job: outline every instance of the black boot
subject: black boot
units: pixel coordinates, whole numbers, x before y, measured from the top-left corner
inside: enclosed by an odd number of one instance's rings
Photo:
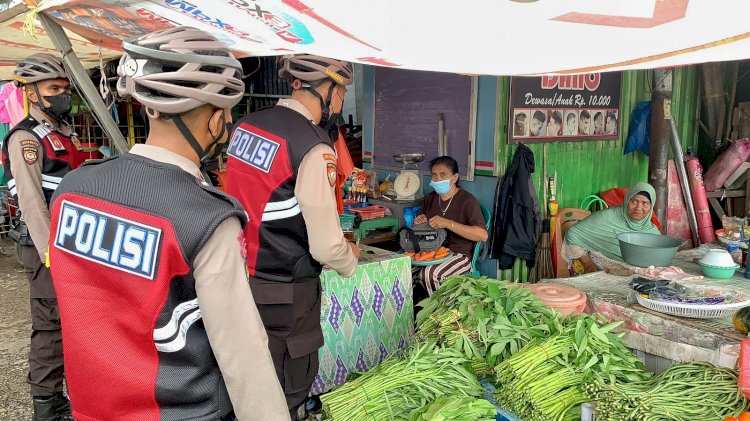
[[[33,414],[32,421],[57,421],[57,417],[55,413],[55,396],[50,397],[43,397],[45,398],[35,397],[33,399],[33,408],[34,412]]]
[[[63,393],[60,392],[55,394],[54,399],[54,411],[58,418],[58,421],[64,421],[73,420],[72,415],[72,411],[71,404],[69,400]]]
[[[71,406],[69,401],[62,393],[58,393],[51,397],[34,397],[33,404],[34,413],[31,421],[72,421],[71,412]]]

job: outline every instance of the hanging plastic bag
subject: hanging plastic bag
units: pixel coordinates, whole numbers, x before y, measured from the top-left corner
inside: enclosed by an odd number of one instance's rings
[[[741,394],[750,400],[750,339],[746,339],[741,342],[738,362],[739,366],[739,372],[738,387]]]
[[[632,114],[632,118],[629,127],[629,132],[624,151],[624,155],[637,150],[649,156],[649,138],[650,124],[651,102],[645,101],[637,104]]]

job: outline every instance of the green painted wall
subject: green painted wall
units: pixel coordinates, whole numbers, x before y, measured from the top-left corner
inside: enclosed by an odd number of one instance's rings
[[[647,181],[648,169],[648,157],[639,152],[623,155],[632,111],[638,102],[650,100],[651,71],[631,71],[623,73],[621,104],[621,138],[616,141],[592,142],[572,142],[530,145],[535,154],[536,170],[533,178],[541,202],[543,198],[542,176],[545,167],[549,177],[557,171],[557,200],[561,207],[579,207],[584,197],[616,187],[628,186],[638,181]],[[684,150],[697,144],[698,82],[697,67],[691,66],[676,69],[673,75],[673,90],[672,111],[679,129]],[[509,78],[501,78],[501,91],[498,110],[500,117],[498,162],[502,172],[511,162],[516,146],[507,144],[508,96]],[[513,269],[502,272],[501,279],[524,282],[528,275],[524,263],[519,261]]]

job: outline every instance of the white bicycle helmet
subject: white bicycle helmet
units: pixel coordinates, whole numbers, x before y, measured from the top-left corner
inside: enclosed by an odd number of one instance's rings
[[[121,57],[117,71],[120,77],[117,86],[118,92],[121,96],[130,95],[146,107],[167,115],[180,115],[206,104],[223,109],[233,107],[241,100],[245,87],[242,77],[242,66],[225,44],[209,33],[188,26],[181,26],[144,35],[124,42],[123,47],[126,53]]]

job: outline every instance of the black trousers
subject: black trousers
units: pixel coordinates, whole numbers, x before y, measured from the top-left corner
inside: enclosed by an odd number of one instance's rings
[[[288,283],[271,282],[253,278],[250,282],[253,295],[268,336],[269,348],[279,380],[284,391],[292,421],[296,419],[297,409],[306,400],[319,367],[318,350],[323,344],[323,337],[320,323],[321,303],[320,278],[313,278],[302,282]]]
[[[21,255],[25,271],[30,284],[30,300],[32,324],[29,359],[29,370],[27,381],[31,387],[31,395],[36,396],[48,396],[63,391],[63,384],[64,372],[62,339],[60,319],[56,296],[50,271],[42,262],[34,246],[22,246]]]

